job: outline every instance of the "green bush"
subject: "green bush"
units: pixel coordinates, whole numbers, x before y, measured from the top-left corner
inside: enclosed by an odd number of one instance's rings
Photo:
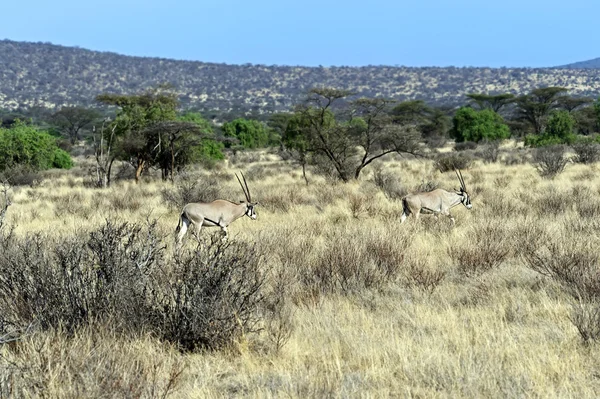
[[[262,148],[267,147],[270,143],[270,138],[266,128],[261,122],[254,120],[250,120],[239,118],[223,124],[222,129],[225,137],[228,137],[237,139],[242,147],[248,149]]]
[[[73,162],[69,153],[61,149],[58,148],[54,150],[53,156],[52,167],[60,169],[69,169],[73,167]]]
[[[29,126],[21,122],[17,122],[9,128],[0,128],[0,171],[1,171],[17,166],[26,167],[34,171],[39,170],[44,170],[52,168],[69,168],[74,165],[68,153],[58,148],[56,139],[46,132],[37,130],[35,127]]]
[[[495,112],[489,109],[485,109],[480,112],[468,107],[462,107],[456,113],[453,119],[453,126],[449,134],[458,142],[470,141],[477,142],[484,140],[495,140],[506,139],[510,137],[510,130],[504,121],[502,117]]]
[[[568,111],[561,110],[553,112],[542,135],[528,135],[525,139],[525,144],[534,147],[550,146],[560,144],[572,144],[578,139],[574,133],[575,120]]]

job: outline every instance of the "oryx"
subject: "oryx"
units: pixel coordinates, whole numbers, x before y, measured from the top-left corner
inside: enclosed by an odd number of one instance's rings
[[[418,219],[420,213],[429,214],[433,214],[437,217],[441,214],[449,217],[454,226],[455,221],[450,212],[452,208],[462,203],[466,208],[470,210],[472,206],[461,172],[455,168],[456,174],[460,183],[460,190],[455,190],[455,192],[451,192],[441,189],[436,189],[432,191],[407,195],[402,199],[403,211],[401,219],[402,224],[410,214],[414,214],[415,219]]]
[[[258,202],[252,203],[250,192],[245,177],[242,172],[244,185],[236,173],[236,175],[247,200],[236,203],[226,200],[219,199],[208,203],[190,203],[184,206],[180,216],[178,225],[175,232],[177,234],[176,241],[179,246],[183,237],[186,233],[190,224],[194,225],[199,233],[202,226],[209,227],[220,227],[224,234],[224,239],[227,239],[227,226],[234,221],[245,215],[255,220],[257,215],[254,209]]]

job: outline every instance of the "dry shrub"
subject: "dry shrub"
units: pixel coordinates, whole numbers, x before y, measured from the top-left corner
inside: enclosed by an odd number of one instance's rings
[[[600,277],[599,256],[592,242],[577,240],[569,236],[562,235],[552,237],[546,240],[546,244],[536,248],[532,246],[526,247],[523,253],[527,266],[533,270],[545,276],[550,277],[559,282],[569,292],[575,297],[587,300],[600,300]]]
[[[422,180],[420,184],[414,188],[413,192],[417,193],[422,192],[429,192],[439,188],[440,185],[439,182],[430,180]]]
[[[564,156],[565,152],[565,147],[562,145],[556,145],[545,147],[537,148],[533,154],[533,161],[541,177],[552,179],[563,171],[569,160]]]
[[[57,217],[62,217],[68,215],[80,215],[85,217],[88,214],[84,196],[80,193],[74,192],[60,198],[60,200],[53,201],[54,203],[54,212]]]
[[[431,294],[444,279],[446,275],[446,271],[437,269],[428,265],[428,262],[423,258],[414,258],[409,261],[404,272],[404,277],[408,286],[415,287]]]
[[[520,213],[521,206],[520,205],[520,201],[516,201],[512,198],[500,191],[495,191],[485,199],[485,207],[484,209],[487,215],[495,217],[499,217],[503,218],[508,217],[512,217]]]
[[[590,142],[585,141],[574,144],[571,146],[576,155],[573,159],[574,162],[586,164],[591,164],[597,162],[600,158],[600,144],[594,142],[588,141]]]
[[[33,170],[25,166],[18,165],[11,168],[4,170],[0,173],[0,180],[5,181],[13,186],[23,186],[38,187],[42,183],[44,179],[43,175],[39,172]]]
[[[474,227],[472,231],[468,233],[466,243],[448,249],[448,254],[454,262],[460,274],[469,277],[478,276],[496,268],[505,260],[510,253],[512,246],[509,240],[510,237],[505,228],[496,222],[485,222],[482,224]]]
[[[454,149],[457,151],[475,150],[478,146],[476,142],[468,141],[464,141],[466,142],[461,142],[455,143]]]
[[[548,187],[539,192],[538,196],[534,202],[534,208],[540,216],[564,214],[573,203],[570,197],[569,193],[557,190],[552,187]]]
[[[0,347],[0,397],[113,398],[144,398],[169,397],[176,393],[180,386],[185,365],[175,351],[148,337],[126,338],[104,324],[79,330],[74,336],[67,335],[59,331],[31,334],[12,344],[10,349],[3,351]]]
[[[408,235],[398,233],[391,236],[372,234],[367,235],[363,232],[356,231],[353,240],[348,240],[348,236],[346,231],[337,230],[326,235],[326,247],[309,266],[298,271],[298,277],[304,293],[312,300],[328,293],[349,294],[358,292],[363,289],[379,289],[398,278],[404,265],[405,252],[409,245]]]
[[[408,192],[401,183],[397,176],[384,170],[384,168],[379,164],[374,170],[373,177],[373,181],[376,186],[381,190],[388,199],[393,200],[398,200],[408,194]]]
[[[281,188],[274,190],[269,190],[261,192],[260,205],[271,212],[278,211],[288,213],[294,206],[303,205],[310,205],[312,202],[305,192],[303,187],[297,186],[291,186],[293,187]]]
[[[10,235],[0,236],[0,335],[19,333],[33,327],[37,330],[46,331],[60,328],[71,335],[82,327],[97,322],[110,322],[125,333],[134,334],[148,332],[185,350],[204,348],[214,349],[230,345],[246,333],[253,331],[259,320],[258,308],[264,298],[262,291],[263,277],[260,266],[261,257],[256,248],[245,243],[213,241],[206,247],[165,256],[165,248],[156,232],[156,221],[145,227],[124,223],[118,225],[108,220],[105,225],[87,235],[63,239],[56,241],[47,236],[35,235],[21,239]]]
[[[596,342],[600,340],[600,302],[596,300],[591,302],[585,301],[580,301],[574,306],[571,317],[571,322],[577,329],[584,343]]]
[[[290,274],[283,268],[279,268],[274,274],[271,286],[271,291],[267,293],[264,307],[266,328],[267,336],[275,352],[279,352],[284,345],[288,342],[293,332],[294,327],[292,307],[290,305],[290,294],[293,283],[290,278]]]
[[[138,211],[142,207],[144,195],[140,191],[128,188],[124,190],[118,190],[112,191],[110,195],[109,202],[110,209],[117,212],[122,211],[129,211],[134,212]]]
[[[500,154],[500,140],[491,141],[486,143],[482,149],[481,156],[484,161],[489,163],[493,163],[497,162]]]
[[[576,240],[573,236],[552,237],[540,248],[529,246],[524,252],[524,257],[529,268],[560,283],[563,288],[578,301],[572,312],[571,321],[577,329],[582,339],[586,343],[590,341],[598,341],[600,337],[600,258],[596,250],[597,244],[591,241]]]
[[[523,155],[523,154],[516,152],[508,152],[502,159],[502,163],[507,166],[521,165],[525,163],[526,159]]]
[[[584,186],[577,185],[572,187],[571,200],[574,202],[576,211],[580,217],[588,219],[595,218],[600,216],[600,202],[597,197],[588,187]]]
[[[443,156],[437,159],[435,163],[436,168],[442,173],[458,169],[462,170],[466,169],[471,165],[472,161],[471,157],[469,157],[463,154],[453,154],[451,155]]]
[[[177,179],[173,188],[166,188],[161,191],[162,198],[171,209],[176,210],[181,210],[187,204],[193,202],[210,202],[221,197],[222,193],[220,189],[221,183],[217,177],[210,177],[201,179],[196,176],[188,174],[183,174]]]
[[[232,241],[224,242],[217,238],[213,238],[211,243],[205,248],[198,246],[194,250],[176,254],[172,274],[162,281],[161,295],[155,297],[154,309],[156,317],[160,319],[154,329],[161,331],[161,336],[168,341],[176,343],[185,350],[194,350],[200,348],[216,349],[228,346],[240,339],[243,335],[256,331],[260,319],[257,311],[265,299],[262,290],[265,277],[260,268],[262,257],[254,245]]]

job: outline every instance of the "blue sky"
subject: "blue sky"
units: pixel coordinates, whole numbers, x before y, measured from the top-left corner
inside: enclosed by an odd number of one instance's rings
[[[321,0],[288,1],[282,0],[208,1],[104,0],[53,0],[19,1],[9,0],[1,6],[0,39],[52,43],[131,55],[150,56],[211,62],[322,66],[340,65],[359,66],[366,65],[532,67],[553,66],[600,57],[600,39],[597,35],[597,19],[600,14],[600,0],[502,0],[362,0],[333,1]]]

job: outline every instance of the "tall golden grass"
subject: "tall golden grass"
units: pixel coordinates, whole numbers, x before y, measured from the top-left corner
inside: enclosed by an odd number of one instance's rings
[[[473,209],[455,208],[456,227],[447,219],[424,216],[417,222],[411,218],[401,225],[402,202],[380,190],[373,168],[359,181],[343,185],[312,175],[307,187],[299,169],[282,161],[257,156],[263,161],[222,167],[218,170],[194,172],[197,179],[213,179],[223,199],[240,200],[244,197],[233,174],[240,168],[245,172],[253,196],[261,202],[257,221],[242,218],[229,226],[230,239],[249,242],[269,254],[261,266],[268,272],[267,295],[286,304],[265,321],[261,332],[245,335],[225,351],[185,353],[150,336],[123,337],[105,325],[88,326],[70,336],[59,330],[25,334],[21,340],[0,346],[0,396],[101,397],[450,397],[597,397],[600,393],[600,348],[593,339],[583,339],[577,319],[585,316],[580,309],[594,309],[595,300],[559,276],[540,272],[531,261],[535,256],[547,261],[554,244],[559,254],[599,250],[600,184],[597,165],[571,164],[553,180],[542,179],[533,166],[474,163],[462,173],[472,197]],[[19,236],[35,233],[62,236],[82,234],[110,219],[143,223],[155,218],[169,248],[180,211],[164,201],[162,191],[174,189],[171,183],[118,181],[108,190],[86,188],[76,171],[53,175],[34,188],[14,187],[7,221]],[[451,189],[459,185],[453,172],[440,173],[432,161],[389,159],[381,163],[379,173],[387,173],[396,186],[409,193],[427,185]],[[203,229],[202,235],[220,234],[218,230]]]

